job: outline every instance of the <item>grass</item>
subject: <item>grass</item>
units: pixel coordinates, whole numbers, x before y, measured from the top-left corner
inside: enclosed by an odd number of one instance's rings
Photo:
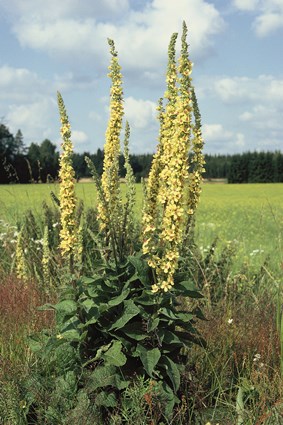
[[[283,261],[282,255],[283,207],[283,184],[247,184],[243,185],[211,184],[204,184],[200,204],[197,212],[196,229],[196,238],[201,249],[205,252],[216,237],[220,238],[218,244],[222,245],[231,240],[236,244],[237,256],[241,262],[245,262],[250,267],[261,265],[265,258],[270,257],[272,268],[276,273],[280,272],[280,268]],[[50,191],[58,195],[58,185],[54,184],[36,185],[0,185],[0,219],[13,224],[21,222],[24,211],[30,208],[37,216],[42,213],[41,205],[43,200],[51,202]],[[93,206],[96,202],[96,191],[93,183],[81,183],[76,186],[77,196],[84,201],[86,207]],[[137,184],[137,197],[136,212],[140,215],[142,204],[142,186]],[[126,187],[122,185],[122,192]]]

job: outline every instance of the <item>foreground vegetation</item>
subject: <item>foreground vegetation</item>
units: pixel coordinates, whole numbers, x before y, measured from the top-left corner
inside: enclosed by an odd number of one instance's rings
[[[168,53],[166,104],[160,101],[158,109],[160,125],[159,142],[142,200],[141,193],[137,195],[128,150],[130,128],[126,122],[124,146],[125,184],[121,189],[119,171],[120,137],[123,113],[122,77],[114,42],[109,40],[111,57],[110,76],[112,82],[109,123],[107,128],[101,179],[89,157],[85,159],[94,180],[96,192],[91,185],[75,185],[72,155],[71,129],[62,96],[58,93],[62,143],[59,190],[53,189],[50,203],[45,199],[39,212],[33,191],[26,214],[9,208],[7,195],[5,219],[1,220],[1,275],[0,322],[1,326],[0,421],[4,424],[90,424],[248,424],[279,424],[282,420],[283,388],[282,259],[281,254],[282,204],[277,204],[278,191],[269,186],[267,202],[260,200],[255,186],[249,194],[249,202],[243,203],[243,196],[226,191],[228,186],[221,185],[222,196],[218,196],[218,210],[215,216],[215,201],[205,203],[196,216],[201,188],[204,158],[202,152],[201,120],[191,78],[191,63],[188,56],[187,29],[184,23],[179,63],[175,59],[176,33],[171,38]],[[96,196],[96,202],[86,205],[77,199],[89,190]],[[5,189],[17,199],[18,186]],[[266,235],[272,232],[273,242],[266,245]],[[262,208],[253,211],[251,206],[259,203]],[[206,186],[203,191],[213,192],[213,186]]]

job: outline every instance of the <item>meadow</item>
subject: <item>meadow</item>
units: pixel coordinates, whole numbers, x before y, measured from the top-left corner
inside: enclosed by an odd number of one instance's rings
[[[196,229],[195,236],[200,249],[206,253],[216,236],[219,240],[218,245],[222,246],[229,241],[237,246],[237,260],[250,266],[259,266],[269,256],[273,271],[279,272],[283,259],[282,240],[283,218],[283,184],[223,184],[205,183],[202,187],[201,199],[196,215]],[[14,225],[21,223],[24,214],[29,208],[38,219],[42,213],[42,201],[52,204],[51,192],[59,195],[59,184],[34,184],[32,185],[0,185],[0,220]],[[76,183],[76,196],[83,201],[85,208],[94,207],[97,203],[97,193],[94,183]],[[138,221],[141,216],[143,197],[142,184],[136,184],[136,200],[135,211]],[[121,189],[123,194],[126,188],[123,183]]]

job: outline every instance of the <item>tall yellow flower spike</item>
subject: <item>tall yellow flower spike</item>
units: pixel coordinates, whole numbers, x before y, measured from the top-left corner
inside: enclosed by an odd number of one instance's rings
[[[120,135],[124,111],[123,108],[123,100],[122,79],[121,68],[118,62],[117,54],[113,40],[108,39],[110,50],[112,56],[111,63],[109,67],[110,73],[107,75],[112,79],[112,84],[110,92],[110,116],[105,137],[103,172],[101,179],[104,201],[99,200],[98,205],[98,216],[100,223],[100,229],[108,232],[110,225],[117,228],[116,226],[121,227],[119,222],[121,215],[121,200],[119,174]],[[105,209],[105,203],[107,207],[107,212]]]
[[[147,200],[149,203],[143,214],[144,236],[143,253],[148,255],[148,263],[154,272],[156,278],[152,288],[153,292],[162,291],[166,292],[172,289],[174,282],[174,274],[178,266],[179,250],[182,241],[187,212],[185,203],[186,186],[189,180],[188,167],[188,155],[192,143],[191,138],[194,128],[192,121],[193,108],[192,103],[191,77],[192,65],[188,55],[187,30],[185,22],[183,26],[181,57],[177,68],[175,61],[175,51],[176,33],[172,36],[169,48],[169,57],[167,75],[167,90],[165,94],[167,104],[161,116],[161,127],[158,151],[154,158],[151,172],[149,176]]]
[[[60,93],[58,91],[57,97],[61,123],[62,151],[59,159],[60,167],[59,173],[60,183],[60,209],[61,217],[60,246],[62,257],[70,257],[74,254],[74,249],[77,243],[76,230],[75,210],[76,208],[75,183],[75,174],[72,163],[73,147],[71,139],[71,130],[63,99]]]

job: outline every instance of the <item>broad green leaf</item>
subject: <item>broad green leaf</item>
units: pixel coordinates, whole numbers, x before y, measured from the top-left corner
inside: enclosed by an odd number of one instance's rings
[[[130,289],[125,289],[121,294],[117,296],[112,298],[108,303],[108,305],[112,307],[120,304],[126,299],[130,292]]]
[[[183,322],[188,323],[186,322],[190,322],[193,318],[194,319],[195,316],[193,314],[184,312],[177,312],[176,314],[177,318]]]
[[[87,313],[91,310],[89,309],[96,308],[97,310],[97,305],[92,299],[88,298],[82,302],[81,305]]]
[[[177,366],[176,365],[170,358],[166,356],[162,356],[161,358],[161,362],[160,363],[165,366],[166,372],[172,383],[175,394],[177,392],[180,386],[180,373]]]
[[[126,362],[127,360],[126,356],[122,353],[122,343],[119,341],[114,341],[112,345],[102,356],[106,363],[112,365],[119,367],[123,366]]]
[[[167,344],[173,344],[182,345],[182,342],[176,334],[170,331],[164,330],[164,335],[163,342]]]
[[[88,392],[94,391],[98,388],[101,388],[109,386],[113,386],[120,390],[125,389],[129,385],[129,381],[122,379],[121,375],[117,373],[116,367],[112,365],[104,365],[100,366],[97,366],[91,374],[87,384],[87,388]]]
[[[156,348],[149,350],[138,344],[136,352],[137,351],[139,354],[139,356],[145,369],[147,373],[150,377],[153,377],[153,373],[154,369],[158,362],[161,356],[160,349]]]
[[[159,320],[160,321],[158,317],[154,318],[150,318],[148,322],[148,327],[147,325],[148,332],[151,332],[156,329],[159,324]]]
[[[45,335],[42,332],[41,334],[30,336],[28,339],[28,344],[30,348],[33,352],[36,352],[42,349],[44,345],[48,342],[49,338],[49,336]]]
[[[161,390],[162,388],[161,395],[162,398],[165,402],[165,410],[164,412],[167,418],[170,419],[171,419],[174,406],[176,404],[180,401],[179,400],[174,394],[172,390],[169,386],[164,380],[162,383]]]
[[[134,303],[132,300],[125,300],[124,303],[124,310],[121,316],[109,329],[110,330],[116,329],[120,329],[134,317],[139,314],[140,310]]]
[[[102,388],[107,386],[111,386],[115,384],[116,372],[116,367],[112,365],[103,365],[101,366],[97,366],[92,373],[90,377],[89,384],[88,386],[90,386],[92,391],[96,390],[98,388]]]
[[[142,295],[141,296],[136,298],[136,302],[137,304],[148,305],[154,305],[156,304],[156,300],[154,296],[153,298],[153,294],[152,291],[143,291]]]
[[[173,320],[177,320],[178,318],[172,311],[171,309],[163,307],[159,311],[159,313]]]
[[[116,397],[114,393],[107,393],[106,391],[102,391],[96,395],[94,401],[97,406],[111,407],[115,407],[117,403]]]
[[[63,339],[70,341],[79,341],[80,339],[80,333],[75,329],[72,329],[65,331],[60,334],[61,335]]]
[[[146,262],[137,256],[129,256],[128,258],[129,262],[133,265],[137,273],[139,279],[144,285],[150,284],[149,275],[149,268]]]
[[[92,277],[84,277],[86,276],[80,278],[80,279],[82,283],[87,285],[92,284],[96,281],[96,278]]]
[[[77,304],[75,301],[71,300],[64,300],[58,303],[59,304],[54,305],[55,310],[60,313],[68,314],[68,315],[76,313],[77,309]]]
[[[123,333],[133,339],[137,341],[143,340],[147,338],[148,336],[148,334],[143,330],[141,322],[134,322],[124,326],[122,329]]]
[[[184,295],[186,295],[192,298],[203,298],[203,296],[200,292],[196,285],[195,285],[193,281],[184,280],[174,285],[174,288],[179,291]]]

